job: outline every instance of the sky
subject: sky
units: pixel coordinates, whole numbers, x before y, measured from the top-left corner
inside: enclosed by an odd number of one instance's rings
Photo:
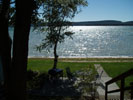
[[[82,6],[82,12],[81,12],[75,16],[73,20],[71,21],[92,21],[107,20],[117,20],[125,22],[126,21],[133,21],[133,0],[87,0],[88,2],[88,7],[84,7],[84,9]]]

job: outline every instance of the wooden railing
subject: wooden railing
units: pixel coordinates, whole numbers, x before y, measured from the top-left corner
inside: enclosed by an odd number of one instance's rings
[[[109,93],[120,92],[120,100],[124,100],[124,91],[128,90],[132,90],[130,91],[131,95],[131,100],[133,100],[133,83],[130,84],[130,86],[125,87],[125,78],[129,76],[133,75],[133,69],[131,69],[126,72],[116,77],[105,83],[106,84],[105,91],[105,100],[108,100],[108,95]],[[108,85],[109,85],[117,81],[119,81],[120,79],[121,84],[120,85],[120,89],[119,89],[108,91]]]

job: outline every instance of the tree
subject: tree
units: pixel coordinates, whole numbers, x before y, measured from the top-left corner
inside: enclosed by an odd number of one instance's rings
[[[33,24],[34,24],[39,21],[40,21],[39,18],[38,14],[36,10],[34,10],[34,7],[38,9],[46,2],[43,1],[48,1],[50,0],[35,0],[36,1],[36,5],[34,5],[34,0],[14,0],[16,1],[12,0],[0,0],[0,55],[2,59],[3,66],[4,72],[5,83],[7,95],[7,100],[9,99],[10,100],[12,99],[17,100],[25,100],[26,98],[26,77],[27,65],[28,47],[29,33],[30,31],[31,19]],[[12,43],[13,43],[13,51],[12,60],[11,57],[11,39],[9,38],[8,29],[9,22],[13,23],[13,24],[15,28],[14,35]],[[15,6],[12,10],[10,9],[9,8],[10,3],[15,3]],[[9,11],[11,11],[13,15],[11,15],[10,16]],[[76,1],[78,0],[73,0],[73,2],[78,2]],[[65,7],[65,3],[62,2],[62,3]],[[73,7],[70,7],[70,11],[72,8]],[[45,15],[43,12],[42,16]],[[82,0],[77,1],[80,2],[82,1]],[[64,18],[68,18],[70,17],[66,17]],[[62,1],[60,0],[59,0],[60,2]],[[77,5],[79,4],[77,3],[76,3]],[[12,17],[11,18],[11,19],[8,18]]]
[[[15,3],[16,4],[14,21],[15,25],[14,37],[13,44],[13,55],[11,60],[11,40],[9,37],[8,31],[9,17],[9,10],[10,0],[0,0],[0,40],[0,55],[2,59],[2,61],[4,72],[5,85],[7,96],[6,100],[12,100],[10,99],[17,100],[25,100],[26,98],[26,79],[27,63],[28,49],[29,31],[30,33],[31,17],[35,6],[34,4],[34,0],[16,0]]]
[[[43,40],[42,44],[38,46],[37,45],[37,50],[41,51],[42,49],[46,48],[48,49],[53,47],[54,51],[54,61],[53,68],[56,68],[57,66],[58,59],[57,50],[57,45],[60,43],[64,42],[65,37],[69,37],[72,38],[72,36],[74,33],[70,31],[67,31],[67,29],[71,24],[70,20],[76,15],[74,14],[76,14],[81,10],[77,7],[83,6],[87,6],[87,1],[85,0],[45,0],[45,4],[43,6],[43,11],[44,11],[42,15],[43,19],[44,17],[44,22],[46,23],[46,27],[44,27],[46,32],[47,33],[45,38]]]
[[[16,7],[16,11],[15,26],[14,31],[13,46],[13,50],[12,67],[12,71],[11,78],[12,80],[11,85],[12,85],[10,90],[11,95],[9,96],[13,99],[20,100],[25,100],[26,98],[26,79],[27,65],[28,49],[28,45],[29,35],[31,23],[31,17],[33,12],[34,6],[34,0],[17,0],[15,1]]]
[[[4,85],[7,91],[7,94],[9,94],[10,79],[9,75],[10,77],[11,62],[11,40],[8,33],[8,18],[9,14],[8,12],[9,8],[10,0],[0,0],[0,54],[2,62],[4,74],[4,80],[5,84]]]

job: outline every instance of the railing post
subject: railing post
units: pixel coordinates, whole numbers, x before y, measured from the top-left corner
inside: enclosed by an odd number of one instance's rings
[[[105,100],[107,100],[107,95],[108,89],[108,85],[106,83],[105,90]]]
[[[131,94],[131,100],[133,100],[133,82],[130,83],[131,87],[131,92],[130,90]]]
[[[123,79],[125,78],[121,79],[121,85],[120,96],[120,100],[124,100],[124,89],[125,83],[125,79]]]

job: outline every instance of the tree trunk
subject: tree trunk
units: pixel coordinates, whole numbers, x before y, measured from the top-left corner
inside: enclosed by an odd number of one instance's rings
[[[16,0],[16,16],[14,32],[13,49],[12,67],[12,92],[10,96],[10,100],[26,100],[26,81],[27,65],[28,49],[28,44],[29,36],[31,21],[31,17],[33,10],[33,6],[34,0]]]
[[[11,60],[11,40],[8,33],[8,12],[9,8],[10,0],[3,0],[2,3],[2,8],[0,14],[0,54],[2,61],[4,76],[4,84],[7,95],[7,97],[9,93],[10,94],[9,92],[10,82],[10,76]]]
[[[57,48],[57,41],[54,46],[54,63],[53,68],[56,69],[58,60],[57,50],[56,52]]]

